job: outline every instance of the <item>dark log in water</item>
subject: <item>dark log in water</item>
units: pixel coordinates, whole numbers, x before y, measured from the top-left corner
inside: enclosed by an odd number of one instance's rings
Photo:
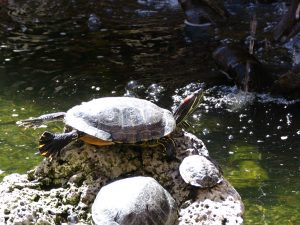
[[[224,8],[224,4],[223,0],[179,0],[180,3],[183,10],[185,14],[186,21],[189,23],[195,24],[196,25],[208,23],[214,24],[222,22],[224,22],[229,15],[229,14],[225,7]]]
[[[226,74],[229,79],[232,79],[239,88],[245,91],[264,91],[273,83],[273,79],[266,69],[253,55],[249,54],[247,50],[243,48],[236,46],[223,46],[216,49],[213,53],[213,57],[216,61],[217,64],[221,67],[222,71]]]
[[[275,26],[273,34],[274,35],[274,39],[278,41],[278,40],[285,41],[294,36],[295,35],[297,35],[300,30],[300,0],[291,0],[291,4],[288,10],[279,23]]]

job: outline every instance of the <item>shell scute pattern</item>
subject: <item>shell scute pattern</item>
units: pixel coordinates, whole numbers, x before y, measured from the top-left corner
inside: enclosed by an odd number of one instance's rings
[[[175,128],[176,124],[171,112],[161,108],[150,102],[142,99],[138,99],[122,97],[106,98],[96,99],[71,108],[67,113],[65,120],[66,124],[86,133],[104,140],[112,140],[117,142],[132,143],[160,138],[172,132]]]

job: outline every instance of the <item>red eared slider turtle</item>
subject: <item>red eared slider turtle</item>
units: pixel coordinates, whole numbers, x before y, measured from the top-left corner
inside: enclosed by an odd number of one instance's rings
[[[163,145],[168,155],[171,156],[174,149],[174,144],[172,140],[169,136],[175,129],[177,125],[181,124],[187,116],[191,114],[197,107],[203,95],[198,91],[186,98],[178,107],[173,115],[169,110],[161,108],[149,101],[131,97],[106,97],[92,100],[73,107],[66,112],[60,112],[42,115],[36,118],[31,118],[17,122],[18,126],[31,127],[37,127],[46,122],[58,120],[63,120],[66,125],[65,133],[54,134],[46,131],[41,135],[39,142],[39,150],[41,155],[51,158],[60,152],[61,149],[73,140],[80,139],[87,143],[101,146],[119,143],[137,144],[147,142],[159,144]]]

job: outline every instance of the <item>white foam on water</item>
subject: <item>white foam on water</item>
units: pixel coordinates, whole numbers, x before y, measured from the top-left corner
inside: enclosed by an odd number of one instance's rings
[[[276,97],[272,96],[269,94],[257,94],[258,100],[258,102],[263,103],[273,103],[281,105],[290,105],[295,104],[300,102],[300,99],[290,100],[283,97]]]

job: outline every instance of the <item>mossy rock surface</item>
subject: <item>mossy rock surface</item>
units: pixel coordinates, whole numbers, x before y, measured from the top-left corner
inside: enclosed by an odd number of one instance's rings
[[[202,141],[190,133],[184,132],[175,132],[173,136],[176,146],[176,155],[173,160],[168,159],[161,147],[151,147],[140,148],[139,146],[115,145],[100,148],[78,142],[68,146],[64,149],[59,157],[51,161],[44,159],[39,166],[25,175],[15,174],[7,176],[0,185],[0,224],[58,224],[67,223],[69,218],[75,219],[83,224],[91,224],[92,220],[91,213],[91,207],[98,192],[104,185],[123,178],[137,176],[145,176],[152,177],[160,183],[172,196],[179,207],[179,224],[209,224],[209,222],[238,221],[234,224],[242,224],[243,204],[239,195],[236,191],[225,179],[214,187],[207,189],[196,188],[184,182],[179,173],[179,166],[183,159],[190,155],[201,155],[208,156],[208,152]],[[200,210],[202,204],[208,204],[211,212]]]

